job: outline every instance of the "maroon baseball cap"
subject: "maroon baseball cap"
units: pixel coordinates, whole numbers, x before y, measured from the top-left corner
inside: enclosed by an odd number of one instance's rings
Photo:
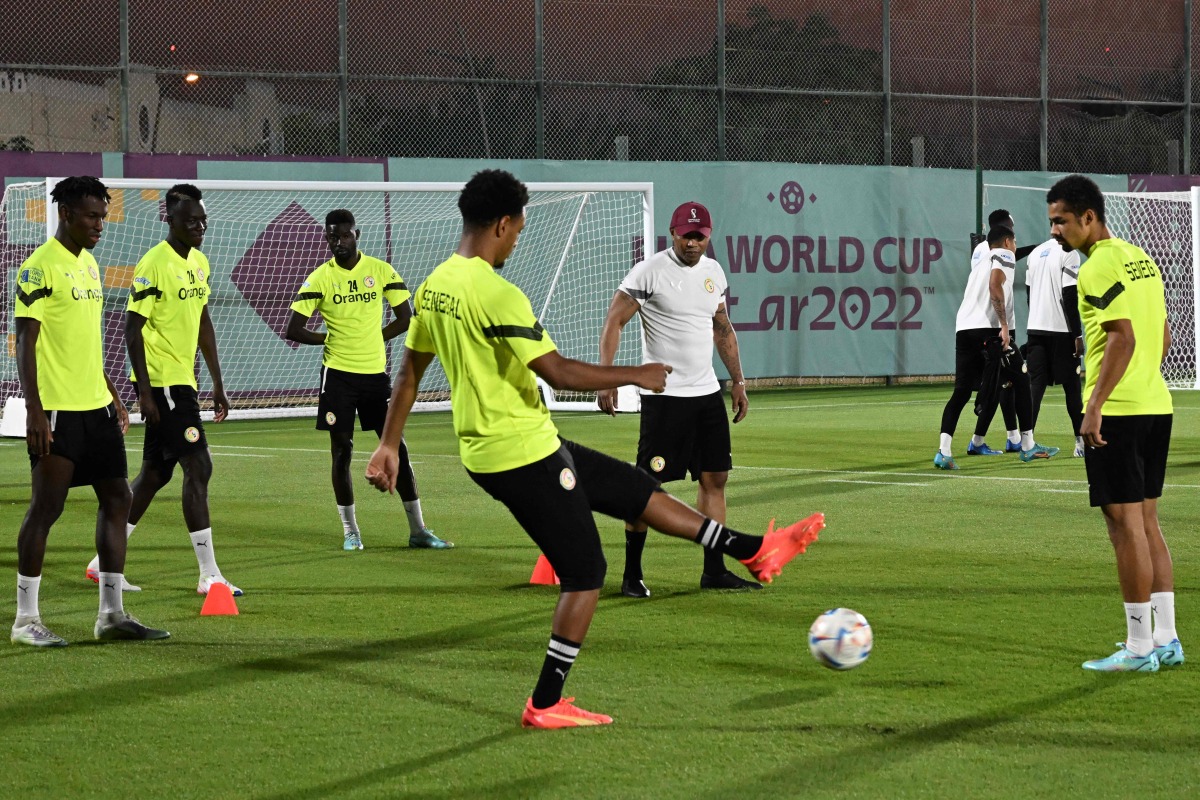
[[[681,236],[698,231],[708,238],[711,234],[712,226],[710,213],[705,206],[695,202],[687,202],[676,208],[672,215],[670,227],[675,235]]]

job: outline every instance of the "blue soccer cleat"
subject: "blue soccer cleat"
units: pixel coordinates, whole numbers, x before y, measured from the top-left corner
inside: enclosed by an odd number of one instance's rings
[[[435,535],[432,529],[424,526],[418,533],[410,533],[408,544],[409,548],[430,549],[450,549],[454,547],[454,543],[443,540]]]
[[[1005,452],[1008,453],[1017,452],[1021,452],[1021,447],[1020,442],[1013,442],[1009,440],[1006,440]]]
[[[360,532],[356,531],[351,531],[344,534],[344,538],[343,549],[347,551],[359,551],[363,550],[363,546]]]
[[[1160,665],[1170,667],[1182,665],[1185,661],[1183,649],[1179,640],[1175,639],[1167,645],[1156,646],[1153,653],[1158,657]]]
[[[1059,453],[1059,448],[1055,447],[1049,447],[1035,444],[1033,447],[1027,450],[1021,450],[1019,457],[1021,461],[1026,463],[1038,460],[1046,460],[1051,458]]]
[[[944,456],[940,450],[935,453],[935,457],[933,461],[935,468],[943,470],[958,470],[959,468],[952,456]]]
[[[1123,643],[1117,643],[1122,648],[1108,657],[1101,659],[1087,661],[1082,664],[1083,669],[1092,671],[1109,672],[1155,672],[1159,670],[1160,662],[1155,650],[1145,656],[1136,656],[1123,647]]]
[[[973,443],[969,443],[967,450],[967,456],[974,456],[979,455],[986,456],[995,456],[1002,455],[1004,451],[995,450],[991,448],[984,442],[977,446]]]

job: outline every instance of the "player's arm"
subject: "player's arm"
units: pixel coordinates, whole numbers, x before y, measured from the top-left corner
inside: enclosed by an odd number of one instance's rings
[[[992,308],[996,313],[1000,323],[1000,334],[1003,347],[1007,348],[1010,343],[1010,333],[1008,327],[1004,290],[1004,286],[1006,277],[1004,271],[998,268],[993,268],[990,273],[989,284],[989,295]]]
[[[1165,362],[1172,340],[1168,321],[1164,321],[1164,329],[1163,346],[1161,363]]]
[[[129,428],[130,420],[128,411],[121,399],[119,394],[113,382],[105,371],[104,376],[107,387],[113,399],[113,403],[117,414],[118,421],[122,434],[126,434]]]
[[[399,467],[399,457],[398,450],[407,418],[416,399],[419,384],[434,354],[405,348],[402,353],[401,363],[389,404],[379,444],[370,459],[366,471],[367,480],[379,490],[394,493]]]
[[[555,390],[594,391],[632,384],[658,393],[665,389],[666,377],[672,370],[670,366],[659,363],[650,363],[634,367],[614,366],[602,366],[564,357],[555,349],[528,362],[529,368]]]
[[[26,407],[27,448],[30,454],[40,456],[49,455],[49,444],[54,438],[40,398],[36,353],[36,343],[40,333],[41,321],[33,318],[16,317],[16,348],[18,375]]]
[[[1017,247],[1015,250],[1015,259],[1019,261],[1020,260],[1027,257],[1038,245],[1027,245],[1025,246]]]
[[[222,422],[228,415],[230,404],[224,389],[222,374],[218,356],[215,329],[212,323],[207,304],[202,309],[199,325],[199,333],[198,342],[213,383],[214,417],[214,422]]]
[[[145,353],[143,330],[147,318],[134,311],[127,311],[125,334],[127,349],[137,388],[139,408],[143,419],[148,425],[157,425],[161,418],[152,392]]]
[[[307,325],[310,317],[293,310],[289,320],[285,335],[287,339],[301,344],[318,345],[324,345],[327,333],[308,330]]]
[[[387,325],[383,329],[383,338],[385,342],[397,337],[408,330],[413,314],[413,310],[411,301],[407,299],[392,308],[395,318]]]
[[[749,406],[744,377],[740,361],[740,353],[736,333],[730,320],[724,302],[721,302],[713,318],[713,333],[714,343],[719,356],[731,378],[731,407],[734,413],[733,422],[736,424],[746,416]]]
[[[1076,285],[1063,286],[1061,294],[1064,314],[1069,330],[1074,335],[1074,355],[1077,359],[1082,356],[1083,347],[1082,326],[1078,306],[1078,289]]]
[[[1080,431],[1087,445],[1094,447],[1103,447],[1107,442],[1101,437],[1102,407],[1126,372],[1136,346],[1136,341],[1132,324],[1129,319],[1113,319],[1102,322],[1101,326],[1106,334],[1106,342],[1099,369],[1097,380],[1087,403]]]
[[[609,366],[613,364],[620,340],[621,332],[640,308],[640,304],[625,292],[619,290],[615,292],[603,324],[600,338],[599,359],[600,366]],[[617,409],[617,389],[604,389],[597,392],[597,400],[600,410],[614,417]]]

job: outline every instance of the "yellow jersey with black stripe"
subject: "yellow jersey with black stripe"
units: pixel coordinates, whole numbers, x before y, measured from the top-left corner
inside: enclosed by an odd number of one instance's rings
[[[320,311],[325,323],[327,336],[324,346],[323,364],[333,369],[360,374],[378,374],[386,371],[386,349],[382,333],[384,299],[394,308],[407,301],[411,294],[403,280],[389,263],[360,253],[358,262],[349,270],[340,266],[332,259],[316,268],[305,280],[291,309],[308,318]]]
[[[105,379],[102,337],[103,291],[98,265],[91,253],[83,248],[77,257],[54,237],[32,252],[18,271],[15,292],[15,317],[37,320],[41,325],[35,347],[38,389],[43,408],[47,410],[86,411],[102,408],[114,401]]]
[[[195,364],[200,320],[210,295],[209,279],[211,274],[208,260],[204,254],[191,247],[185,260],[167,241],[163,241],[148,251],[136,265],[127,309],[147,319],[142,330],[147,367],[151,386],[158,387],[185,385],[197,388]]]
[[[557,349],[536,318],[527,297],[484,260],[454,255],[437,267],[418,289],[414,299],[416,310],[405,345],[411,350],[437,354],[450,383],[453,424],[460,443],[460,456],[465,468],[478,473],[495,473],[528,465],[549,456],[560,447],[558,432],[541,397],[528,362]]]
[[[1161,370],[1166,313],[1164,283],[1158,267],[1141,248],[1117,238],[1108,238],[1094,244],[1078,274],[1078,303],[1086,341],[1086,383],[1083,396],[1086,403],[1096,384],[1108,338],[1101,324],[1124,318],[1132,323],[1135,340],[1135,349],[1127,369],[1101,409],[1101,414],[1116,416],[1172,414],[1172,400]]]

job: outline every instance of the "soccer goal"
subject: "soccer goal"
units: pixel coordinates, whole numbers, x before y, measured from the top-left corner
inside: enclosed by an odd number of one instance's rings
[[[203,248],[213,270],[210,307],[233,418],[300,416],[315,412],[322,348],[291,343],[284,336],[296,290],[311,270],[332,257],[323,238],[323,220],[329,209],[351,209],[361,230],[360,250],[392,263],[412,290],[457,247],[462,226],[457,201],[462,183],[368,183],[193,180],[204,192],[209,224]],[[527,294],[538,317],[564,356],[595,362],[599,356],[599,334],[614,290],[653,238],[653,186],[649,183],[531,183],[526,227],[502,274]],[[103,237],[93,253],[101,267],[105,289],[104,336],[106,367],[127,404],[137,399],[129,380],[123,330],[128,291],[135,264],[146,251],[166,237],[163,197],[175,180],[104,179],[113,197]],[[48,194],[58,179],[9,185],[0,204],[0,299],[4,304],[2,331],[8,344],[0,358],[0,406],[20,392],[16,363],[12,289],[17,269],[33,250],[56,232],[57,216]],[[425,376],[417,408],[426,410],[449,408],[449,385],[436,359]],[[596,410],[593,393],[555,393],[543,384],[543,395],[551,410]],[[616,364],[637,364],[641,360],[639,327],[623,336]],[[389,342],[388,371],[395,374],[402,338]],[[207,400],[208,374],[199,357],[201,398]]]
[[[1184,192],[1105,192],[1105,207],[1108,228],[1114,235],[1138,245],[1155,261],[1163,275],[1172,343],[1163,366],[1163,373],[1169,386],[1178,389],[1200,389],[1198,362],[1200,351],[1200,328],[1196,325],[1200,310],[1200,200],[1200,186]],[[1045,196],[1049,187],[1036,187],[984,184],[984,209],[1005,208],[1017,216],[1020,244],[1032,244],[1049,237],[1048,224],[1045,220]],[[1042,223],[1033,233],[1020,224],[1020,211],[1032,206],[1038,207],[1037,217]]]

